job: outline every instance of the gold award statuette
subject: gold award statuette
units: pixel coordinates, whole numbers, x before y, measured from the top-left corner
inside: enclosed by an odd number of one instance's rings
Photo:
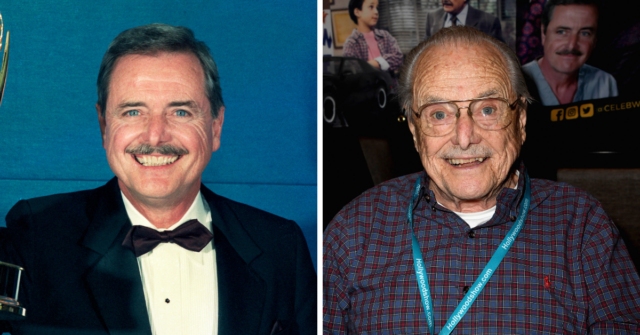
[[[18,266],[8,263],[0,262],[0,320],[19,320],[24,319],[26,315],[26,311],[17,301],[21,276],[24,269]],[[9,52],[9,32],[7,32],[7,36],[4,44],[5,48],[2,58],[2,64],[0,70],[0,105],[3,99],[7,75]],[[3,23],[1,13],[0,15],[0,50],[2,49],[3,31]]]
[[[0,70],[0,106],[4,95],[4,91],[6,82],[8,65],[9,57],[9,31],[7,31],[7,34],[4,51],[2,58],[2,64]],[[3,23],[2,16],[0,13],[0,50],[2,50],[3,30]]]
[[[24,269],[18,266],[8,263],[0,262],[0,320],[20,320],[25,318],[26,314],[26,309],[21,306],[17,300],[18,296],[21,276]]]

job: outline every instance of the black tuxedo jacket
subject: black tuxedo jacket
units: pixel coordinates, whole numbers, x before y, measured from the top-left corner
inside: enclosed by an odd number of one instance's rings
[[[503,41],[501,25],[499,19],[492,15],[468,5],[468,11],[465,26],[473,27],[487,34],[492,36],[501,41]],[[434,34],[439,30],[443,28],[446,18],[446,13],[443,8],[441,8],[427,12],[426,23],[426,29],[425,40]]]
[[[145,299],[136,258],[122,243],[131,225],[124,207],[116,177],[105,185],[97,189],[20,201],[7,214],[7,228],[0,228],[0,259],[25,267],[19,300],[27,310],[27,320],[0,323],[0,330],[15,334],[121,334],[151,334]],[[305,240],[298,226],[293,222],[219,196],[202,186],[200,191],[211,208],[218,277],[219,314],[218,318],[219,334],[316,334],[316,276]]]

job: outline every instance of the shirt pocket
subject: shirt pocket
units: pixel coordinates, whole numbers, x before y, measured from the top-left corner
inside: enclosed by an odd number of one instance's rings
[[[366,282],[362,282],[360,287],[351,293],[351,302],[352,308],[349,318],[349,333],[362,334],[425,334],[420,327],[422,308],[416,282],[412,276],[403,274],[396,277],[388,275],[374,278]],[[416,286],[415,290],[409,288]]]

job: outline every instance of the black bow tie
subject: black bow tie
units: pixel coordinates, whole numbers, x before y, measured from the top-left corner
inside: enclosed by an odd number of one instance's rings
[[[124,240],[122,245],[132,250],[137,258],[154,249],[158,244],[171,242],[175,243],[188,250],[199,252],[212,240],[213,234],[203,225],[194,219],[184,223],[174,230],[160,232],[154,229],[137,225],[131,227]]]

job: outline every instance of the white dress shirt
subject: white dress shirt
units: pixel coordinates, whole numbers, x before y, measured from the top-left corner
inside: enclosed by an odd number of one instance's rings
[[[466,22],[466,18],[468,13],[468,4],[465,4],[462,10],[457,15],[456,25],[460,26],[464,26]],[[444,25],[445,29],[447,27],[451,27],[452,25],[452,19],[451,21],[452,15],[449,13],[447,13],[446,18]]]
[[[217,273],[215,251],[212,241],[200,253],[187,250],[174,243],[161,243],[150,252],[137,258],[144,291],[152,334],[157,335],[217,335],[218,321],[218,300]],[[211,211],[199,192],[191,206],[179,221],[168,229],[158,229],[136,210],[126,197],[122,195],[127,213],[132,225],[140,225],[160,231],[173,230],[188,220],[196,219],[212,232],[212,226]]]

